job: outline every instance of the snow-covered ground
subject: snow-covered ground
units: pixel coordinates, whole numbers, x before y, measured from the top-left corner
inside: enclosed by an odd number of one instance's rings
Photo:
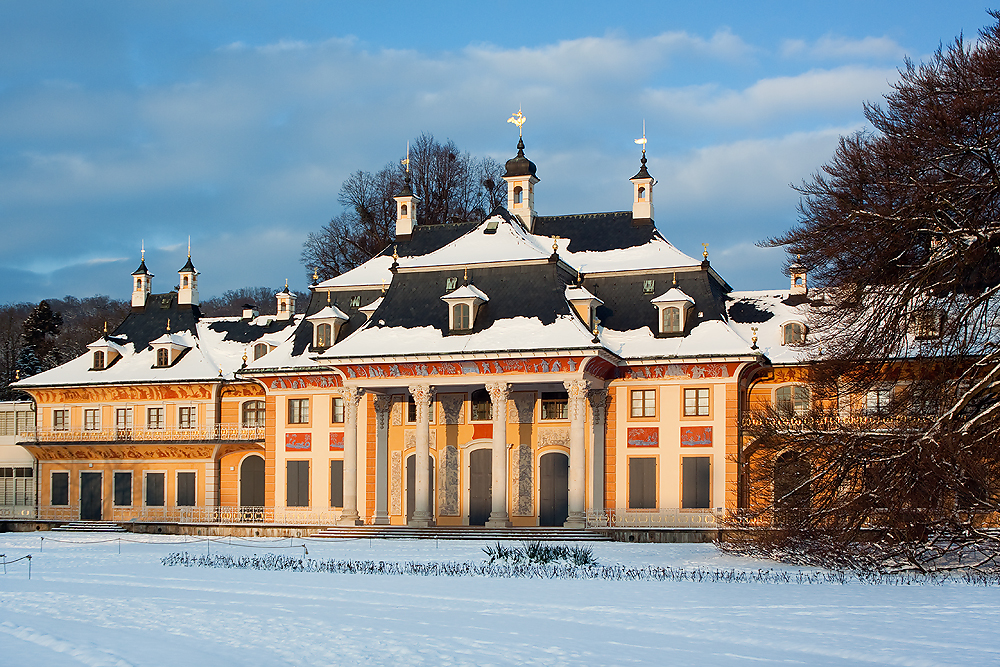
[[[289,548],[290,540],[191,542],[182,537],[116,536],[0,533],[0,551],[10,560],[32,553],[31,580],[22,560],[0,575],[0,665],[249,665],[432,664],[745,665],[776,663],[814,665],[1000,665],[1000,588],[964,585],[759,584],[352,575],[161,566],[160,558],[172,552],[245,554],[270,552],[301,555],[301,547]],[[482,542],[306,540],[310,558],[482,562]],[[756,569],[770,564],[720,555],[711,545],[650,545],[596,544],[594,550],[601,564]]]

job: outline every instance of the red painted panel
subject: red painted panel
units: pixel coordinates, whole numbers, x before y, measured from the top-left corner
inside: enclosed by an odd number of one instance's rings
[[[682,447],[689,447],[712,446],[713,442],[713,427],[709,426],[699,426],[695,427],[682,427],[680,433],[680,443]]]
[[[660,430],[656,427],[638,427],[627,429],[627,447],[658,447],[658,432]]]
[[[285,442],[285,451],[307,451],[311,450],[311,433],[286,433]]]
[[[261,377],[260,381],[264,383],[269,389],[294,389],[317,388],[329,388],[342,386],[342,378],[338,375],[329,374],[331,375],[305,375],[299,376],[295,375],[276,377]]]
[[[329,444],[330,450],[334,450],[343,451],[344,447],[344,432],[331,432],[329,435]]]
[[[677,377],[681,377],[693,379],[712,378],[725,378],[732,377],[740,363],[732,363],[714,363],[694,364],[688,363],[662,364],[643,366],[632,366],[620,369],[619,376],[624,379],[644,380]]]
[[[478,423],[473,425],[473,439],[491,439],[493,436],[493,423]]]

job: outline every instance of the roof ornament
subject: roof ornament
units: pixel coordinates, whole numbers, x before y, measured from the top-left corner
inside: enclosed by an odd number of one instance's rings
[[[410,168],[409,146],[409,142],[407,140],[406,158],[403,160],[401,160],[401,163],[405,168],[406,173],[409,174]]]
[[[381,290],[383,295],[385,294],[387,290],[387,286],[385,282],[383,281]]]
[[[141,261],[145,262],[144,261],[144,238],[141,243]]]
[[[170,331],[170,320],[171,319],[167,318],[166,327],[166,332],[169,333]]]
[[[331,291],[327,291],[327,304],[328,306],[331,305]]]
[[[707,243],[703,243],[703,258],[706,262],[708,259],[708,248],[709,244]]]
[[[243,361],[241,368],[246,368],[248,357],[247,351],[245,349],[242,359],[242,363]]]
[[[672,273],[674,274],[673,275],[672,286],[675,287],[677,286],[676,271]]]
[[[108,332],[108,325],[106,319],[104,322],[104,335],[107,336]]]
[[[752,344],[751,349],[757,350],[758,348],[757,342],[758,340],[757,331],[758,333],[758,327],[751,327],[752,335]]]
[[[600,343],[599,333],[598,326],[598,320],[595,319],[593,330],[593,336],[592,343]]]
[[[643,129],[642,138],[634,140],[634,144],[640,144],[642,147],[643,160],[643,164],[645,164],[645,156],[647,140],[646,135],[645,124],[645,120],[643,120]]]
[[[219,368],[219,375],[221,378],[224,374],[222,365],[220,363]]]
[[[189,260],[191,257],[191,238],[189,234],[188,239],[188,249],[187,254]]]
[[[318,283],[318,267],[314,267],[313,278],[314,284]]]
[[[521,106],[519,104],[519,109],[517,113],[512,115],[507,121],[507,122],[515,124],[518,128],[519,132],[519,137],[523,137],[522,127],[526,119],[521,110]]]

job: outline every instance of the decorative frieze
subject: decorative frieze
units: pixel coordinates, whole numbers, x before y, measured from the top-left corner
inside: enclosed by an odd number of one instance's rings
[[[540,428],[538,432],[538,444],[539,448],[557,445],[560,446],[568,446],[570,437],[569,427],[557,427],[555,428]]]

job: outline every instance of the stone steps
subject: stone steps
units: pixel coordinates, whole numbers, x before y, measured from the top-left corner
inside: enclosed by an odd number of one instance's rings
[[[541,527],[507,528],[488,528],[476,526],[415,528],[404,526],[348,526],[346,527],[330,527],[314,533],[309,537],[343,539],[419,539],[509,541],[578,542],[610,541],[610,538],[598,532],[584,529],[550,528]]]
[[[112,533],[123,533],[128,532],[120,525],[110,521],[72,521],[53,528],[52,531],[69,532],[89,532]]]

